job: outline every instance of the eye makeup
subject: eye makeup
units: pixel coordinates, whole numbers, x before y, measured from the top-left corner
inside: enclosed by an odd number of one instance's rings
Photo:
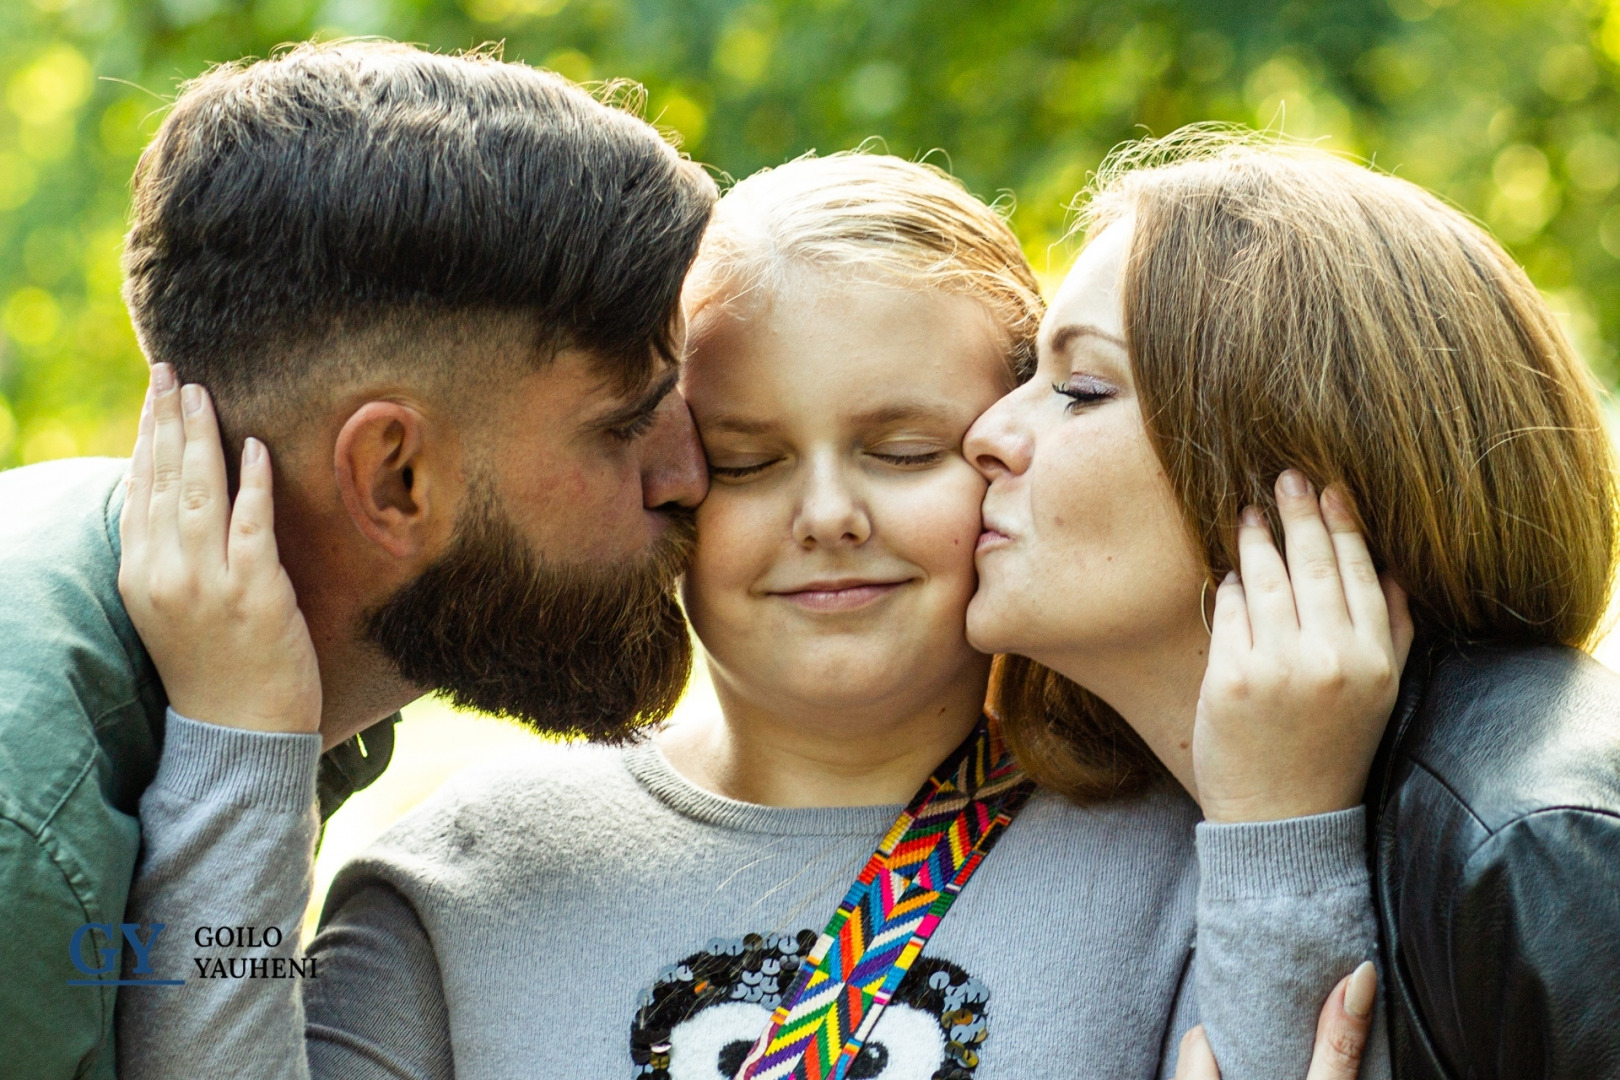
[[[1064,409],[1070,413],[1076,412],[1082,408],[1117,396],[1119,392],[1118,388],[1112,384],[1094,376],[1082,373],[1073,373],[1066,382],[1054,383],[1052,389],[1058,394],[1071,399]]]

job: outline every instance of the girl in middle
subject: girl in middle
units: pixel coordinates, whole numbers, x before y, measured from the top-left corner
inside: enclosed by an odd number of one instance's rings
[[[310,952],[321,972],[297,994],[251,982],[135,1003],[130,1047],[154,1024],[196,1026],[198,1052],[240,1065],[302,1045],[310,1075],[510,1080],[519,1076],[682,1080],[793,1076],[941,1080],[1169,1076],[1181,1036],[1204,1017],[1226,1080],[1305,1076],[1319,1007],[1331,991],[1350,1014],[1372,1011],[1371,969],[1333,988],[1375,950],[1359,809],[1268,821],[1266,791],[1242,792],[1254,820],[1207,823],[1189,792],[1162,781],[1081,806],[1025,782],[984,711],[991,662],[964,638],[985,482],[960,451],[972,421],[1029,373],[1041,308],[1036,281],[1002,218],[938,170],[893,158],[858,154],[799,160],[741,182],[723,199],[688,287],[689,359],[684,386],[713,474],[684,594],[722,706],[626,749],[562,745],[454,781],[339,874]],[[142,803],[150,860],[170,866],[166,879],[137,886],[138,914],[186,926],[203,880],[209,908],[258,925],[295,925],[308,891],[308,865],[237,890],[224,866],[285,864],[308,817],[235,805],[201,847],[176,834],[174,793]],[[1398,592],[1382,635],[1337,634],[1342,684],[1286,688],[1234,702],[1212,680],[1202,706],[1209,717],[1277,727],[1277,739],[1379,738],[1410,635]],[[174,717],[164,760],[173,770],[206,753],[207,727]],[[261,792],[307,779],[267,746],[247,783]],[[236,994],[252,1020],[218,1036],[219,995]],[[1384,595],[1366,574],[1342,572],[1343,587]],[[1365,1076],[1387,1075],[1375,1033]],[[1217,726],[1202,760],[1222,753]]]

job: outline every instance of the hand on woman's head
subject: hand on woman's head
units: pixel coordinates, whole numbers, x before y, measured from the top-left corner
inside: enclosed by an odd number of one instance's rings
[[[1238,541],[1243,566],[1217,588],[1208,666],[1200,692],[1192,744],[1196,795],[1208,820],[1229,822],[1285,819],[1346,809],[1359,805],[1373,757],[1392,709],[1414,631],[1402,589],[1377,573],[1344,489],[1332,486],[1319,499],[1304,474],[1291,469],[1278,478],[1275,495],[1286,541],[1286,558],[1278,552],[1263,513],[1253,506],[1243,512]]]

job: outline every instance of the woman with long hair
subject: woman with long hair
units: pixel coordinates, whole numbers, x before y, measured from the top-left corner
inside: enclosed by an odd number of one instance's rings
[[[1167,771],[1195,792],[1201,744],[1194,716],[1211,633],[1247,634],[1246,610],[1275,609],[1289,626],[1289,589],[1308,591],[1327,565],[1294,549],[1262,575],[1236,574],[1246,546],[1263,544],[1317,491],[1326,509],[1365,535],[1376,565],[1406,589],[1418,636],[1393,719],[1377,754],[1347,733],[1342,752],[1319,759],[1323,782],[1300,790],[1306,801],[1345,781],[1364,793],[1397,1075],[1405,1077],[1591,1077],[1620,1075],[1620,682],[1586,653],[1602,627],[1620,545],[1615,462],[1594,382],[1526,275],[1481,227],[1417,186],[1316,150],[1201,128],[1123,149],[1102,169],[1083,214],[1088,241],[1042,324],[1037,376],[990,409],[967,436],[965,451],[989,480],[968,636],[979,649],[1006,654],[996,685],[1008,738],[1033,776],[1080,799],[1140,789]],[[1238,693],[1299,675],[1274,666],[1247,672]],[[1274,765],[1310,777],[1308,764],[1274,759]]]

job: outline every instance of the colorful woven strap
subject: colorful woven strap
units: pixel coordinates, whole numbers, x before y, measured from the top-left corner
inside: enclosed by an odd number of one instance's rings
[[[842,1080],[891,997],[954,900],[1035,787],[1004,748],[994,724],[986,721],[939,767],[896,820],[849,891],[737,1075],[738,1080]]]

